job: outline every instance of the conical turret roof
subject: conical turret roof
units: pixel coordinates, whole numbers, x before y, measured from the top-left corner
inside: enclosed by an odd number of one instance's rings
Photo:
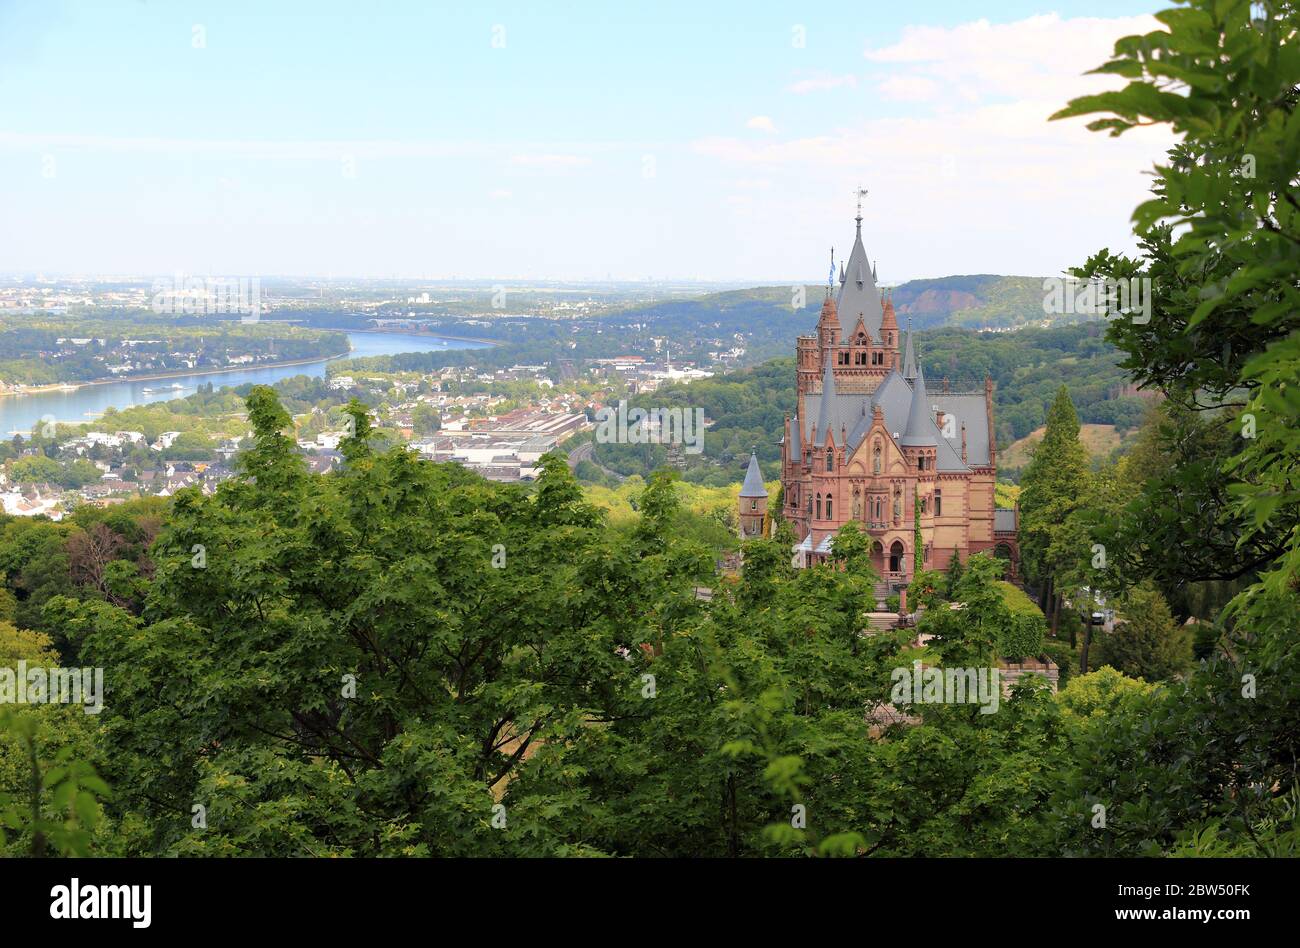
[[[837,301],[838,312],[847,313],[850,319],[861,313],[868,332],[874,337],[878,336],[883,314],[880,295],[876,285],[872,267],[868,260],[861,236],[861,217],[857,221],[857,231],[854,244],[841,276],[841,284]]]
[[[752,451],[747,470],[739,496],[743,498],[766,498],[768,493],[765,487],[755,452]]]
[[[928,405],[928,400],[923,373],[918,369],[918,375],[912,383],[912,397],[909,409],[907,425],[901,440],[901,446],[937,446],[937,440],[935,436],[936,427]]]
[[[902,374],[905,379],[912,380],[918,376],[918,367],[914,352],[913,337],[910,317],[909,317],[902,371]]]

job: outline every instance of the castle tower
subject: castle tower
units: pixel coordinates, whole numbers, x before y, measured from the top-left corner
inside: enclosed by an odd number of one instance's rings
[[[838,348],[840,344],[841,332],[837,306],[828,292],[822,307],[817,327],[818,345],[823,354]]]
[[[754,539],[763,537],[766,520],[767,493],[755,452],[752,452],[747,471],[739,495],[739,532],[742,540]]]

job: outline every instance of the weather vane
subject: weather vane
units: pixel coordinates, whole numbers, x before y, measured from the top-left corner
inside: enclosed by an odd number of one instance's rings
[[[857,219],[861,221],[862,203],[862,199],[868,195],[868,190],[859,186],[856,191],[857,201]]]
[[[835,273],[833,246],[830,251],[830,268],[828,280],[828,289],[833,286]]]

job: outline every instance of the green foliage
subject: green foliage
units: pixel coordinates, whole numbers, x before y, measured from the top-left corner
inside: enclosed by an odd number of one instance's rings
[[[1192,657],[1190,636],[1174,622],[1166,601],[1148,581],[1132,589],[1120,606],[1121,617],[1110,634],[1104,637],[1101,644],[1102,661],[1128,676],[1153,681],[1169,679],[1185,672],[1191,665]]]
[[[110,797],[108,786],[98,776],[91,758],[94,753],[94,719],[78,706],[44,704],[20,705],[0,703],[0,855],[90,856],[98,827],[102,829],[100,801]],[[46,636],[16,629],[0,621],[0,668],[14,670],[21,659],[32,667],[57,667],[58,658]]]

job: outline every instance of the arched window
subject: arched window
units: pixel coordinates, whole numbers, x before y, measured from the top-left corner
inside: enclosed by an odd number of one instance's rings
[[[756,510],[757,505],[756,500],[751,500],[751,510]]]
[[[826,519],[833,519],[832,506],[832,499],[828,496],[826,499]]]
[[[934,493],[934,511],[936,516],[942,516],[942,504],[941,491],[937,488]]]
[[[818,494],[816,500],[816,513],[817,519],[822,519],[822,499],[820,494]]]
[[[833,471],[834,465],[834,449],[829,446],[826,450],[826,471],[829,472]]]
[[[873,453],[873,473],[880,474],[881,470],[881,458],[882,456],[880,443],[876,442]]]

